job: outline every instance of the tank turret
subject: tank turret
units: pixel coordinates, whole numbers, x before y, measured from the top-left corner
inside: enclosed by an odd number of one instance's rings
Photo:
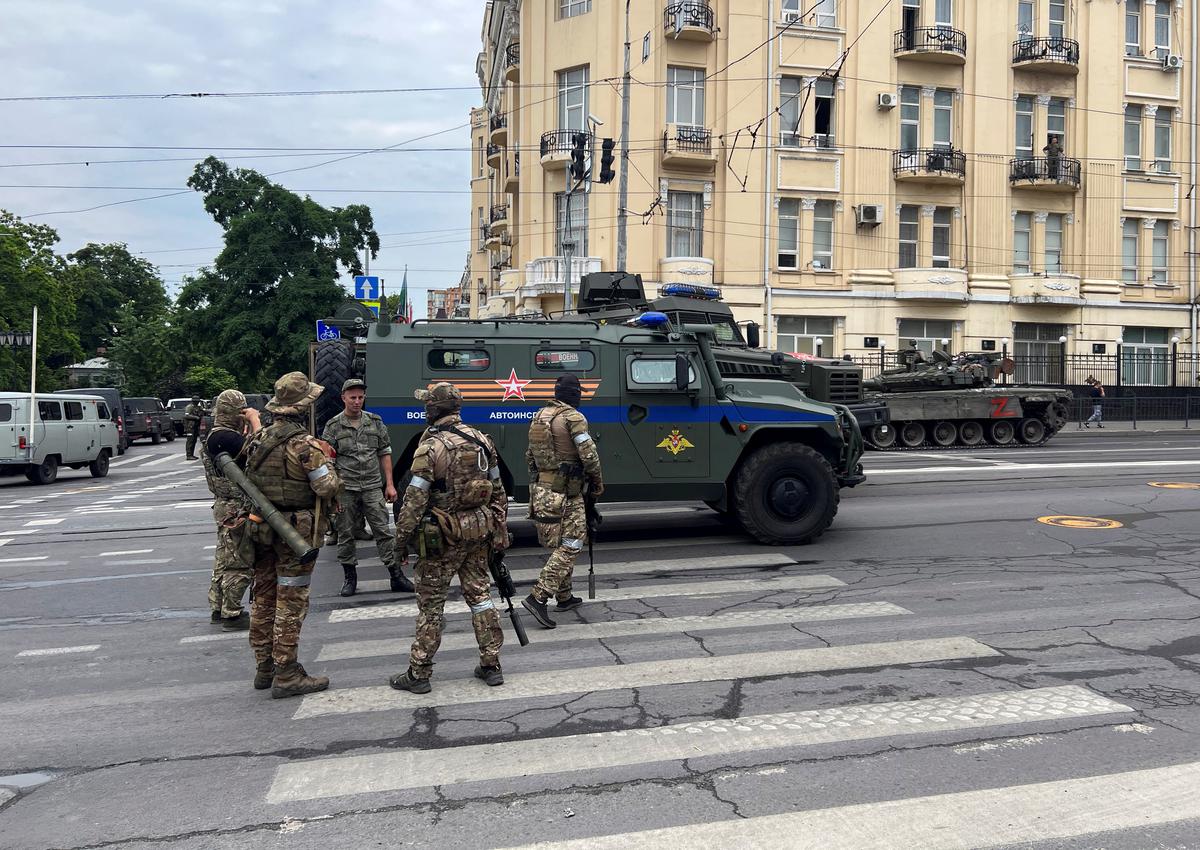
[[[892,393],[929,391],[942,389],[949,390],[992,386],[1000,374],[1011,374],[1014,362],[988,353],[962,353],[952,356],[940,351],[933,351],[929,360],[917,348],[900,352],[900,365],[864,382],[864,389]]]

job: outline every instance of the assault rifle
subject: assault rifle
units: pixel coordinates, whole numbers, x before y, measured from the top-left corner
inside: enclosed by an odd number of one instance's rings
[[[498,592],[507,604],[507,611],[520,645],[525,647],[530,642],[518,614],[515,610],[512,599],[517,594],[509,571],[504,561],[504,551],[496,549],[491,552],[489,559],[489,569],[494,583]]]
[[[591,493],[589,489],[585,494],[585,502],[586,522],[588,541],[589,562],[588,585],[588,593],[589,599],[596,599],[596,590],[594,568],[594,539],[603,519],[597,508],[595,498]]]

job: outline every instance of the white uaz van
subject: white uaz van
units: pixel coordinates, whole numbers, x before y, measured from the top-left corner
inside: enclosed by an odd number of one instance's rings
[[[0,392],[0,475],[12,475],[23,472],[30,481],[41,484],[53,483],[61,466],[77,469],[87,466],[94,478],[107,476],[111,458],[117,454],[118,432],[105,399],[84,394],[37,395],[33,437],[30,441],[30,395],[12,392]]]

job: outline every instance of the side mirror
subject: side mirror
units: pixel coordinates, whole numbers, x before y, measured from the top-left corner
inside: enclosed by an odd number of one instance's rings
[[[679,391],[686,391],[690,382],[690,362],[688,356],[684,354],[677,353],[675,357],[675,388]]]
[[[760,326],[755,322],[749,322],[745,327],[747,345],[750,348],[756,349],[760,347]]]

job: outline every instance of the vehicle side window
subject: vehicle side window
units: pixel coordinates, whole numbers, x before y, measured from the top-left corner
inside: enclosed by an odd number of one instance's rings
[[[68,401],[64,403],[66,418],[69,421],[82,421],[84,417],[83,414],[83,405],[79,402]]]
[[[554,371],[587,372],[592,370],[595,366],[595,356],[592,351],[584,350],[542,350],[535,353],[535,367],[541,371]]]
[[[0,405],[0,422],[7,422],[12,421],[13,408],[11,404],[4,403]]]
[[[102,402],[97,402],[97,415],[100,420],[109,420],[111,416],[109,409],[106,403]]]
[[[674,357],[667,358],[659,357],[634,357],[629,360],[629,381],[631,386],[653,387],[666,385],[673,386],[675,381],[675,362]],[[689,384],[695,384],[697,377],[693,366],[689,365]]]
[[[437,348],[429,350],[428,359],[428,367],[433,370],[478,371],[487,370],[490,366],[490,356],[486,350],[474,349],[450,349]]]
[[[63,417],[60,403],[56,402],[39,401],[38,406],[39,418],[43,421],[61,421]]]

